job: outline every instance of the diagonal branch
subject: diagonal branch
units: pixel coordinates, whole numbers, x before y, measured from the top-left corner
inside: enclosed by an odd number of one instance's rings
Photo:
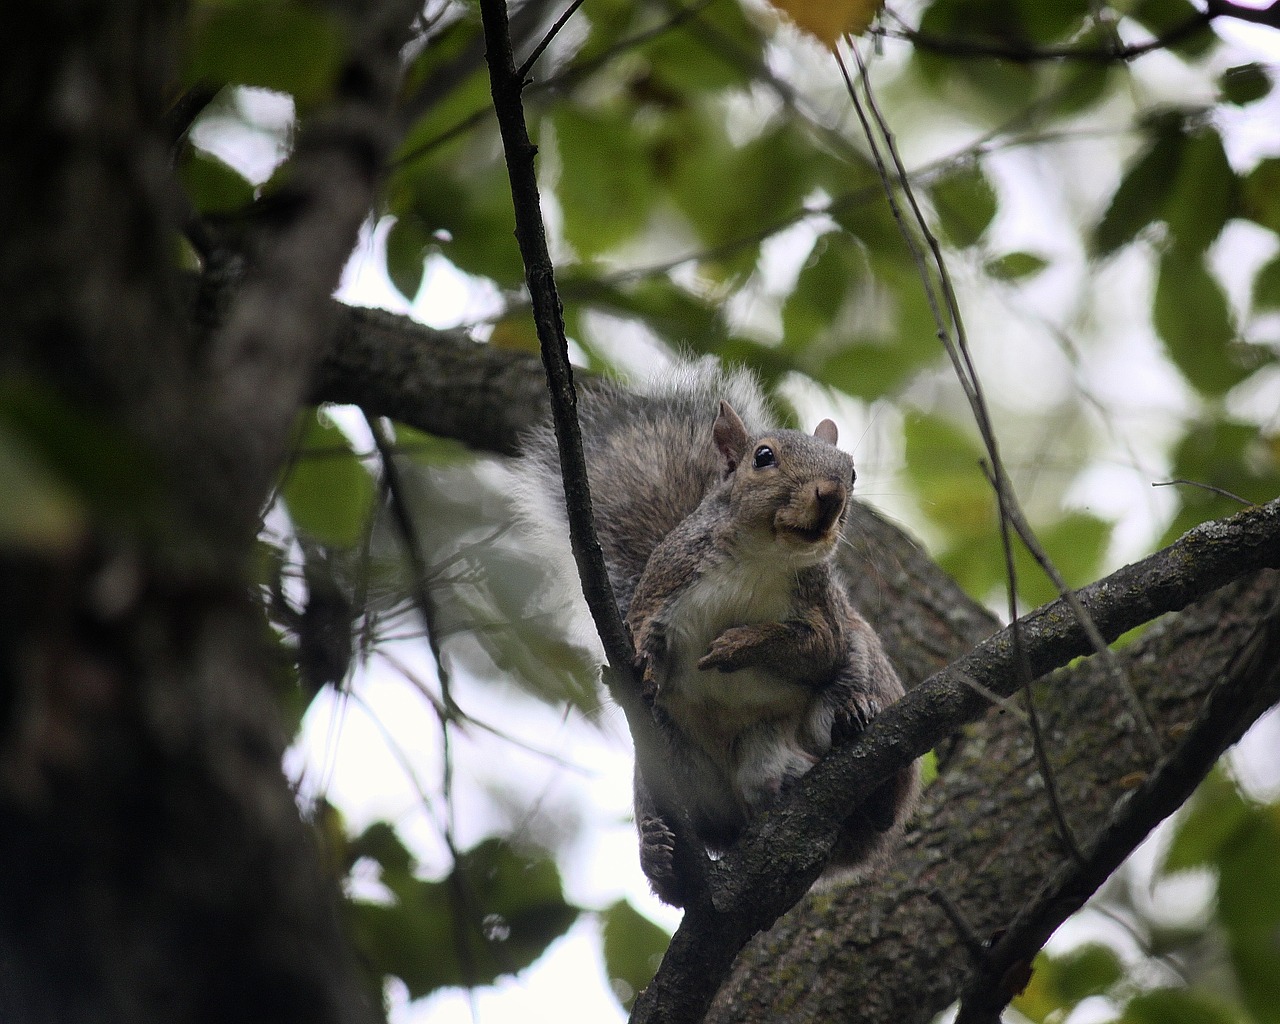
[[[960,727],[984,714],[988,702],[964,681],[969,678],[1006,697],[1021,684],[1011,630],[1005,629],[915,689],[880,716],[856,742],[828,757],[799,782],[796,794],[784,806],[755,820],[742,841],[717,864],[713,880],[713,910],[687,913],[654,981],[637,1002],[633,1021],[700,1021],[738,952],[755,933],[767,928],[801,897],[817,877],[850,809],[861,804],[876,786]],[[1280,567],[1280,499],[1195,529],[1167,548],[1080,591],[1078,597],[1104,636],[1110,639],[1161,614],[1183,608],[1193,600],[1260,566]],[[1091,651],[1090,640],[1061,597],[1028,616],[1021,624],[1022,648],[1036,676]]]
[[[1085,862],[1066,865],[1048,882],[1038,899],[1017,916],[996,944],[987,951],[965,990],[956,1024],[976,1024],[994,1020],[1022,986],[1013,989],[1005,979],[1026,978],[1032,959],[1066,917],[1078,910],[1156,825],[1186,801],[1226,747],[1236,742],[1250,723],[1270,705],[1280,685],[1280,594],[1235,656],[1199,718],[1177,750],[1158,767],[1127,800],[1120,802]]]

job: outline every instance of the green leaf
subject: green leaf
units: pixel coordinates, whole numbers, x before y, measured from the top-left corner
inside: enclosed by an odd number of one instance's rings
[[[1244,215],[1259,224],[1280,234],[1280,158],[1272,157],[1260,162],[1245,178],[1243,186],[1244,198]]]
[[[1218,886],[1218,904],[1221,920],[1227,931],[1231,953],[1246,1005],[1257,1020],[1270,1023],[1280,1020],[1280,945],[1275,941],[1280,932],[1280,858],[1275,857],[1280,845],[1280,804],[1267,807],[1252,806],[1248,832],[1223,857]]]
[[[857,318],[842,326],[843,338],[838,332],[822,350],[832,349],[831,353],[819,366],[815,376],[849,394],[870,399],[892,393],[904,385],[922,368],[938,361],[943,353],[937,339],[937,327],[915,268],[883,261],[875,276],[858,289],[848,309]]]
[[[234,0],[224,3],[196,6],[191,15],[186,81],[190,83],[227,83],[262,87],[292,94],[301,106],[310,104],[327,96],[339,70],[345,50],[340,24],[322,9],[287,0]]]
[[[1012,1004],[1019,1012],[1036,1022],[1045,1021],[1052,1014],[1062,1017],[1079,1003],[1090,996],[1105,994],[1124,977],[1124,968],[1116,952],[1107,946],[1096,943],[1089,943],[1060,956],[1051,956],[1043,952],[1036,955],[1032,980]]]
[[[988,228],[998,209],[998,199],[996,193],[978,164],[967,164],[949,172],[931,185],[930,192],[943,232],[951,243],[962,248],[974,245]]]
[[[1226,848],[1244,828],[1248,814],[1248,807],[1231,779],[1220,770],[1215,769],[1202,781],[1179,822],[1160,867],[1161,872],[1168,874],[1180,871],[1214,866]]]
[[[741,146],[732,145],[721,122],[705,113],[692,114],[671,118],[665,127],[659,164],[664,160],[672,161],[669,182],[674,200],[704,243],[713,247],[740,240],[744,243],[734,252],[717,254],[717,259],[728,266],[730,273],[747,273],[753,268],[759,248],[758,225],[794,217],[811,188],[822,162],[815,158],[813,147],[803,141],[794,127],[781,123]]]
[[[1280,492],[1280,452],[1274,439],[1264,436],[1257,425],[1213,418],[1202,423],[1190,425],[1174,453],[1172,477],[1222,489],[1248,500],[1261,501]],[[1161,543],[1166,545],[1200,522],[1237,512],[1241,506],[1235,500],[1200,486],[1180,486],[1177,491],[1182,507],[1167,530]]]
[[[1057,986],[1066,1002],[1073,1005],[1091,996],[1105,993],[1125,976],[1124,967],[1115,951],[1099,943],[1088,943],[1057,958]]]
[[[1018,250],[990,260],[985,265],[985,271],[994,278],[1005,281],[1016,281],[1037,274],[1048,265],[1048,260],[1036,254]]]
[[[626,900],[619,900],[603,912],[603,948],[606,971],[613,989],[623,1007],[630,1009],[636,995],[650,982],[670,941],[670,935],[639,913]]]
[[[748,87],[754,70],[763,60],[764,35],[746,18],[742,3],[721,0],[706,6],[686,22],[670,30],[660,33],[639,49],[655,82],[645,86],[650,91],[668,91],[684,95]]]
[[[1155,38],[1164,38],[1170,34],[1197,25],[1195,29],[1183,35],[1169,46],[1170,51],[1189,58],[1197,58],[1206,54],[1215,44],[1215,37],[1202,13],[1187,0],[1140,0],[1129,12],[1128,16],[1142,24]]]
[[[1083,512],[1073,510],[1054,523],[1036,530],[1042,547],[1069,586],[1081,586],[1096,577],[1111,536],[1111,524]],[[1020,599],[1032,606],[1039,606],[1059,596],[1059,591],[1033,557],[1018,540],[1014,540]]]
[[[1238,106],[1245,106],[1262,98],[1270,92],[1272,84],[1271,78],[1265,66],[1258,63],[1249,63],[1230,68],[1222,74],[1219,80],[1219,87],[1225,101]]]
[[[920,70],[925,82],[947,100],[954,103],[957,83],[969,86],[994,109],[1005,110],[1035,94],[1040,77],[1031,65],[1011,61],[972,59],[964,53],[964,43],[1005,46],[1015,49],[1026,49],[1035,43],[1027,34],[1015,0],[997,0],[976,4],[968,0],[935,0],[926,9],[920,21],[920,33],[954,44],[959,54],[954,57],[917,48],[913,51],[913,61]],[[1047,9],[1056,5],[1043,4]]]
[[[391,904],[354,901],[348,906],[354,940],[374,977],[393,975],[403,980],[413,1000],[443,987],[483,985],[527,967],[575,921],[579,910],[564,903],[558,872],[549,857],[517,853],[501,840],[489,839],[462,855],[448,880],[424,881],[403,870],[384,871],[382,881],[394,895]]]
[[[1048,79],[1044,90],[1047,108],[1056,118],[1076,115],[1100,103],[1109,95],[1111,87],[1122,75],[1113,64],[1087,61],[1067,61],[1057,66],[1043,69]],[[1074,38],[1071,44],[1074,48],[1098,50],[1112,44],[1112,38],[1108,30],[1100,26],[1095,26],[1088,31]]]
[[[566,104],[557,107],[551,118],[562,165],[557,191],[563,213],[565,237],[580,256],[587,260],[632,238],[646,222],[655,196],[647,156],[629,116],[583,110]]]
[[[1052,3],[1046,3],[1041,0],[1016,0],[1014,5],[1020,24],[1028,39],[1035,44],[1048,45],[1076,36],[1083,28],[1092,11],[1093,5],[1087,0],[1058,0]]]
[[[1274,257],[1257,272],[1253,283],[1251,305],[1254,312],[1270,312],[1280,309],[1280,254]]]
[[[385,236],[385,258],[388,277],[403,297],[412,304],[420,290],[424,276],[427,253],[432,241],[420,218],[412,213],[397,219]]]
[[[1181,147],[1176,175],[1163,206],[1163,215],[1180,247],[1203,251],[1215,240],[1228,220],[1237,213],[1239,202],[1239,180],[1228,162],[1219,134],[1211,128],[1204,128],[1187,137]]]
[[[867,271],[865,256],[860,245],[845,232],[835,231],[818,238],[797,280],[796,286],[786,299],[782,311],[784,346],[794,351],[802,349],[833,330],[840,330],[840,315],[856,293],[859,282],[865,279]]]
[[[359,540],[375,500],[375,485],[370,475],[351,447],[346,435],[319,413],[306,414],[296,460],[281,488],[281,495],[296,526],[325,545],[337,547],[353,547]]]
[[[1116,1024],[1243,1024],[1238,1013],[1226,1002],[1206,992],[1183,989],[1159,989],[1141,993],[1130,1000]]]
[[[1172,189],[1180,162],[1185,138],[1183,131],[1185,116],[1182,112],[1170,112],[1159,117],[1152,123],[1150,144],[1123,177],[1102,219],[1093,232],[1091,247],[1093,255],[1101,257],[1108,256],[1130,241],[1151,222],[1161,217],[1166,198]]]
[[[1209,271],[1201,254],[1170,245],[1165,251],[1160,261],[1153,307],[1153,321],[1170,357],[1191,385],[1204,394],[1214,396],[1223,394],[1249,374],[1232,359],[1231,346],[1237,337],[1225,293]]]
[[[984,450],[971,433],[940,417],[922,414],[908,417],[904,425],[907,467],[912,482],[921,496],[922,509],[927,517],[954,538],[974,537],[990,533],[994,520],[994,499],[990,488],[979,468],[979,461],[985,457]]]
[[[691,347],[698,351],[711,351],[728,337],[722,309],[665,278],[656,278],[623,284],[614,284],[589,275],[568,273],[562,279],[561,295],[567,304],[572,303],[641,321],[661,337],[678,347]]]
[[[462,271],[493,280],[502,287],[517,287],[524,281],[524,268],[514,234],[514,215],[506,172],[502,161],[489,160],[481,167],[467,167],[468,178],[465,183],[453,177],[453,172],[437,160],[421,160],[397,177],[392,211],[400,216],[414,215],[432,246]]]
[[[180,169],[180,179],[187,194],[196,210],[203,214],[227,214],[242,210],[251,204],[255,197],[254,186],[236,171],[217,157],[194,147],[187,147]]]

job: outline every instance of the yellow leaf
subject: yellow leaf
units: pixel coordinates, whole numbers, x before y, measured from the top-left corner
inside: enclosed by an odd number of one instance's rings
[[[808,33],[832,50],[840,38],[846,34],[858,35],[867,29],[882,5],[883,0],[770,0],[774,7],[782,11],[803,31]]]
[[[509,350],[535,353],[539,352],[540,348],[535,326],[529,314],[504,317],[496,323],[488,340],[490,345],[494,347]]]

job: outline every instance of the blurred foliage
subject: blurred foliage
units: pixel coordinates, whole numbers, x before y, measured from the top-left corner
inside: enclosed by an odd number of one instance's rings
[[[915,0],[882,13],[861,51],[963,305],[1006,463],[1042,542],[1070,584],[1088,583],[1114,562],[1113,523],[1149,484],[1177,479],[1140,533],[1150,547],[1210,517],[1280,494],[1280,255],[1280,158],[1229,145],[1232,123],[1273,124],[1275,69],[1221,43],[1188,0]],[[979,464],[986,454],[938,342],[938,321],[922,286],[921,246],[906,244],[830,53],[762,4],[588,0],[532,67],[526,94],[569,335],[592,370],[649,364],[662,349],[747,361],[790,396],[816,394],[893,437],[858,450],[861,479],[888,483],[940,562],[978,599],[1002,603],[1004,573],[994,501]],[[404,128],[379,208],[387,277],[409,303],[435,268],[451,268],[499,299],[475,331],[495,344],[528,348],[532,336],[475,3],[430,0],[410,49],[401,97]],[[280,645],[310,679],[290,700],[292,722],[321,687],[338,686],[385,645],[422,639],[422,612],[409,596],[414,575],[377,460],[327,417],[305,416],[279,498],[289,524],[264,534],[260,578]],[[435,633],[462,686],[505,686],[589,720],[599,712],[590,660],[555,628],[561,611],[541,605],[542,572],[509,536],[511,513],[485,467],[453,446],[398,428],[396,441],[434,606]],[[338,876],[373,865],[386,899],[351,898],[351,921],[373,979],[398,976],[414,997],[447,985],[484,983],[529,964],[573,919],[552,860],[492,839],[460,854],[448,872],[425,874],[389,824],[350,837],[328,816]],[[1218,779],[1188,813],[1163,870],[1211,869],[1219,880],[1215,915],[1184,942],[1218,942],[1233,968],[1232,987],[1190,991],[1176,974],[1144,988],[1117,949],[1101,944],[1043,958],[1018,1008],[1034,1021],[1057,1020],[1083,999],[1108,998],[1124,1021],[1276,1020],[1276,810],[1250,804]],[[195,213],[216,219],[249,214],[272,188],[236,158],[236,142],[287,150],[340,82],[348,31],[322,2],[202,0],[190,5],[183,81],[215,95],[176,160],[177,177]],[[41,547],[73,544],[86,503],[136,507],[128,488],[104,487],[85,453],[115,442],[35,397],[0,397],[0,545]],[[643,984],[663,940],[657,928],[621,902],[602,912],[605,961],[622,999]],[[560,10],[534,1],[515,20],[518,53],[529,54]],[[1054,596],[1044,573],[1018,548],[1019,599],[1024,609]],[[1128,377],[1162,380],[1161,415],[1125,405]],[[1130,481],[1120,498],[1088,508],[1086,483],[1102,470]],[[282,125],[255,116],[254,88],[287,96],[293,115]],[[1117,47],[1163,41],[1149,57],[1113,59]],[[826,16],[835,8],[801,3],[787,9]],[[52,433],[33,431],[32,416],[60,424]],[[443,721],[457,712],[435,691]],[[1068,48],[1088,59],[1044,59]]]

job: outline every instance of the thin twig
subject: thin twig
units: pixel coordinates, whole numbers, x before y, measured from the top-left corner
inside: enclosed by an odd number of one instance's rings
[[[444,713],[441,717],[443,722],[457,717],[458,709],[452,695],[450,673],[441,651],[434,604],[425,584],[429,576],[429,566],[413,521],[402,478],[397,467],[391,441],[382,422],[365,412],[364,417],[382,459],[383,478],[387,488],[393,519],[409,560],[411,576],[409,586],[410,594],[425,624],[427,638],[440,682]]]
[[[573,0],[569,7],[553,25],[535,47],[517,71],[517,76],[523,82],[540,56],[581,6],[584,0]]]
[[[521,97],[523,83],[515,69],[504,0],[481,0],[493,101],[500,128],[510,183],[519,245],[547,382],[560,458],[571,544],[584,594],[608,661],[602,674],[606,685],[626,716],[639,762],[651,787],[661,815],[676,837],[675,852],[676,870],[688,891],[690,905],[705,905],[709,899],[707,878],[710,866],[667,771],[666,745],[642,696],[631,638],[621,619],[595,530],[562,310],[547,245],[534,164],[536,149],[529,139]]]
[[[892,196],[894,189],[853,83],[837,50],[833,51],[867,137],[896,219],[917,262],[941,342],[950,357],[958,380],[968,399],[991,462],[990,479],[998,497],[1001,517],[1007,516],[1076,615],[1083,615],[1081,623],[1099,655],[1113,668],[1113,676],[1129,704],[1136,726],[1158,757],[1163,751],[1135,692],[1096,627],[1088,619],[1085,610],[1037,542],[1026,521],[998,451],[998,443],[969,345],[957,298],[941,248],[917,200],[890,129],[875,100],[865,63],[857,49],[849,44],[857,62],[868,107],[895,168],[897,182],[912,209],[915,225],[928,247],[951,324],[943,319],[932,275],[927,269],[913,233]]]
[[[1030,731],[1040,776],[1044,783],[1051,814],[1060,837],[1073,859],[1078,862],[1083,862],[1080,844],[1064,812],[1055,774],[1047,753],[1032,690],[1032,678],[1030,666],[1023,643],[1017,596],[1017,572],[1011,544],[1008,516],[1000,515],[1000,537],[1005,564],[1010,623]]]
[[[1069,587],[1043,548],[1018,505],[1011,503],[1004,510],[1007,520],[1012,524],[1026,548],[1054,584],[1059,593],[1067,602],[1085,630],[1097,654],[1102,658],[1113,681],[1124,697],[1139,729],[1155,757],[1163,757],[1164,749],[1138,696],[1114,652],[1109,647],[1081,603],[1073,588]],[[991,481],[990,467],[983,466],[984,471]],[[996,487],[997,493],[1003,498],[1005,492]]]
[[[1181,478],[1166,481],[1152,482],[1152,488],[1179,485],[1191,486],[1203,489],[1235,501],[1246,507],[1251,507],[1256,504],[1226,489],[1213,485],[1197,481]]]

